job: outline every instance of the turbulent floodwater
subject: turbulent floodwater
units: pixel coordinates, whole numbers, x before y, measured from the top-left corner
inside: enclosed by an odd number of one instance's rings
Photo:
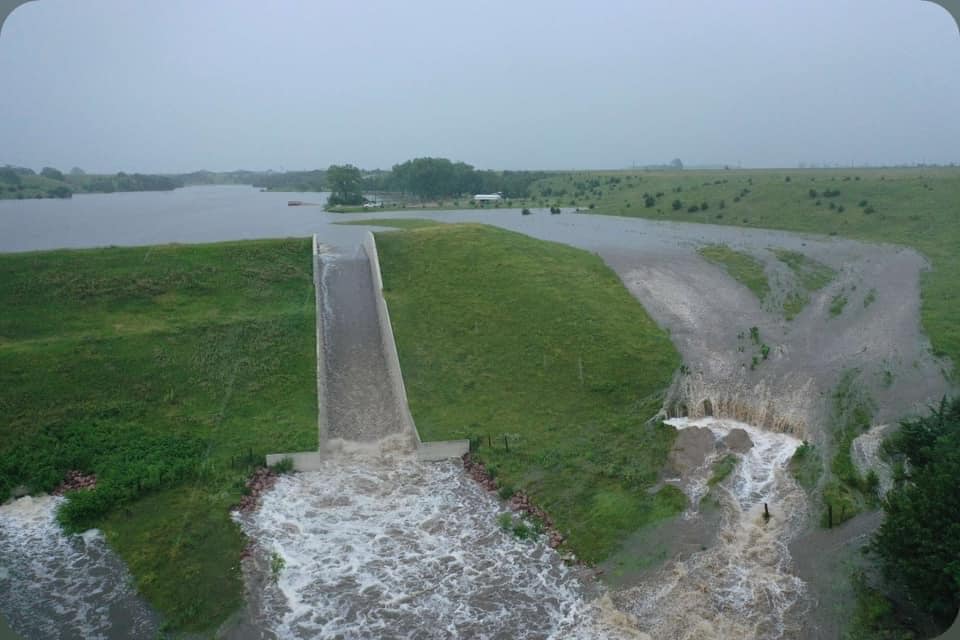
[[[99,531],[91,530],[81,535],[64,535],[55,519],[56,507],[64,498],[47,496],[38,498],[26,497],[0,507],[0,612],[15,632],[26,638],[94,639],[99,638],[151,638],[157,633],[157,621],[135,593],[130,576],[123,564],[110,550]]]
[[[255,545],[244,565],[250,603],[249,624],[263,638],[634,638],[679,639],[796,637],[806,602],[804,583],[792,573],[787,543],[805,514],[805,497],[785,469],[799,441],[788,435],[768,432],[728,420],[671,420],[676,427],[706,426],[720,439],[735,427],[746,430],[753,443],[730,477],[707,498],[719,497],[723,520],[716,545],[670,564],[639,586],[607,593],[540,541],[523,541],[500,529],[497,520],[504,507],[467,477],[458,463],[422,464],[407,455],[391,460],[345,456],[330,459],[320,471],[283,476],[255,512],[236,517]],[[158,624],[131,588],[129,575],[96,530],[80,536],[64,536],[54,520],[59,497],[24,498],[0,508],[0,611],[23,637],[102,638],[153,637]],[[703,496],[714,455],[682,486],[696,506]],[[772,519],[763,519],[763,503],[770,504]],[[695,505],[683,516],[692,519],[700,517]]]
[[[246,533],[256,541],[258,560],[247,564],[247,572],[269,567],[272,557],[282,558],[284,566],[276,580],[266,580],[261,593],[253,595],[255,625],[281,638],[456,638],[540,638],[615,635],[615,619],[603,621],[598,607],[587,602],[596,589],[586,586],[572,568],[542,542],[522,541],[499,529],[497,518],[503,507],[465,475],[458,463],[420,465],[410,458],[391,462],[331,460],[323,470],[284,477],[266,496],[258,512],[239,518]]]
[[[722,520],[717,544],[684,560],[668,564],[660,573],[640,586],[613,595],[616,604],[635,617],[644,631],[657,639],[769,639],[796,636],[805,604],[805,584],[792,573],[788,543],[806,515],[806,497],[789,475],[787,465],[800,441],[789,435],[766,431],[737,422],[708,418],[699,420],[679,419],[668,421],[678,428],[707,427],[720,439],[735,428],[746,430],[754,446],[741,457],[731,477],[718,488]],[[705,492],[712,464],[720,455],[714,454],[699,471],[699,475],[683,486],[693,505],[685,517],[697,518],[697,505]],[[769,504],[772,517],[767,521],[763,516],[765,503]]]
[[[728,480],[715,491],[724,514],[717,544],[682,561],[673,562],[640,586],[606,594],[541,542],[524,542],[499,529],[496,517],[504,510],[496,498],[480,489],[455,463],[421,465],[408,458],[392,462],[332,458],[323,470],[283,477],[257,512],[240,517],[242,527],[258,546],[246,566],[254,626],[279,638],[455,638],[551,638],[764,639],[796,636],[805,601],[804,583],[792,574],[787,543],[805,513],[805,497],[785,469],[800,441],[788,435],[773,433],[731,421],[681,419],[672,421],[679,428],[706,426],[720,439],[735,427],[747,431],[753,443]],[[684,488],[695,505],[703,497],[714,454]],[[270,579],[273,558],[283,559],[283,569]],[[763,503],[770,504],[772,518],[763,518]],[[684,517],[699,518],[695,506]]]

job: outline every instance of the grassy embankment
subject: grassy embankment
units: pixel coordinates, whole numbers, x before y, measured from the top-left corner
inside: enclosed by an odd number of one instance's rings
[[[238,561],[245,541],[227,512],[239,499],[251,467],[269,452],[314,448],[317,438],[314,369],[314,307],[309,240],[280,240],[205,245],[13,254],[0,255],[0,304],[7,311],[0,320],[0,498],[21,482],[33,491],[49,491],[69,468],[96,473],[99,487],[91,493],[75,492],[60,515],[67,528],[100,527],[131,568],[139,590],[163,613],[172,629],[201,630],[214,627],[240,605],[243,593]]]
[[[666,333],[657,327],[610,269],[596,255],[497,229],[474,225],[446,225],[418,230],[379,233],[377,237],[385,288],[412,412],[423,439],[472,438],[478,455],[495,472],[504,496],[519,488],[529,492],[554,518],[581,559],[596,562],[614,551],[626,536],[648,523],[679,512],[686,498],[673,486],[650,495],[676,433],[670,426],[646,423],[661,407],[663,395],[680,360]]]

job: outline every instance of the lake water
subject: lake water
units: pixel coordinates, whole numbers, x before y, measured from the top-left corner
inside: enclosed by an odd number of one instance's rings
[[[449,222],[482,222],[590,250],[619,249],[657,252],[666,246],[693,245],[707,241],[738,243],[749,237],[754,242],[800,247],[802,236],[780,232],[708,225],[652,221],[644,219],[586,215],[551,215],[545,210],[535,209],[533,215],[522,216],[519,209],[436,211],[375,212],[349,215],[326,213],[322,208],[328,194],[262,192],[251,186],[218,185],[185,188],[167,192],[143,192],[75,195],[72,199],[0,200],[0,253],[63,248],[84,248],[114,245],[133,246],[168,243],[197,243],[260,238],[304,237],[317,233],[324,244],[345,248],[359,244],[367,228],[330,224],[339,221],[369,217],[434,218]],[[319,206],[288,207],[288,200],[298,200]]]
[[[112,245],[141,245],[178,242],[191,243],[273,237],[308,236],[326,224],[322,206],[288,207],[288,199],[320,204],[326,203],[326,193],[271,193],[247,186],[201,186],[162,192],[143,192],[76,195],[72,199],[0,200],[0,251],[9,252],[43,249],[89,247]]]

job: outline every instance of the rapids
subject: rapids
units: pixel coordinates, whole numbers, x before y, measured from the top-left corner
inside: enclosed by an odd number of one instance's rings
[[[683,560],[668,563],[659,573],[639,586],[612,595],[617,606],[635,617],[643,631],[658,639],[770,639],[796,636],[800,628],[800,619],[806,606],[805,585],[792,571],[788,543],[803,521],[806,511],[806,496],[789,474],[787,464],[801,441],[789,435],[771,432],[729,420],[680,418],[667,421],[680,429],[691,427],[707,427],[720,439],[736,427],[745,430],[754,444],[749,451],[741,455],[732,475],[713,490],[723,514],[717,543]],[[682,485],[692,503],[686,517],[695,517],[706,488],[712,464],[721,454],[714,453],[698,471],[698,475]],[[764,519],[764,503],[769,504],[771,517]]]
[[[576,636],[587,625],[601,633],[594,606],[587,602],[598,589],[579,578],[580,569],[565,564],[558,554],[540,541],[524,541],[498,527],[497,516],[504,511],[498,500],[475,484],[457,463],[420,464],[411,458],[393,461],[332,458],[322,470],[283,477],[265,497],[259,511],[237,517],[246,533],[256,542],[253,561],[244,568],[249,572],[257,566],[275,575],[252,600],[254,625],[280,638],[334,637],[339,638],[543,638]],[[282,558],[282,570],[269,569],[275,558]]]
[[[22,497],[0,507],[0,612],[13,630],[25,638],[97,639],[120,638],[150,638],[157,634],[158,622],[147,606],[137,597],[130,575],[122,561],[110,550],[99,530],[91,530],[79,535],[67,535],[60,529],[55,517],[56,507],[65,499],[58,497]]]

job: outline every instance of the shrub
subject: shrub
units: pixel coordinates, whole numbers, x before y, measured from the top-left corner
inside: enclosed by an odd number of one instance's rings
[[[531,214],[531,210],[528,208],[523,208],[521,213],[523,214],[521,215],[529,215]]]
[[[271,553],[271,577],[273,582],[277,582],[282,572],[286,565],[284,558],[276,552]]]
[[[291,473],[294,471],[294,462],[292,458],[288,457],[284,457],[278,462],[270,466],[270,468],[275,474],[281,475]]]
[[[699,207],[696,205],[692,205],[686,210],[689,212],[694,213],[698,211],[699,211]]]
[[[683,203],[678,199],[674,200],[671,206],[674,211],[677,211],[683,208]]]

